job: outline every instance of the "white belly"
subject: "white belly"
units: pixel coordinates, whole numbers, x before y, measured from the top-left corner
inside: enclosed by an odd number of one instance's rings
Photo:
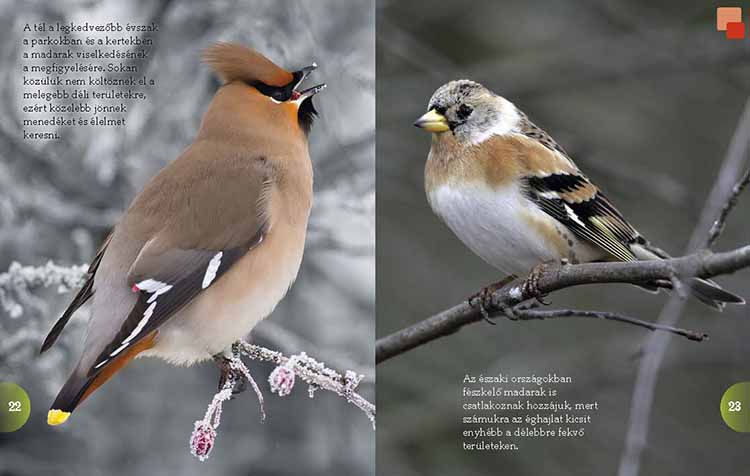
[[[555,221],[545,213],[531,206],[522,195],[516,186],[510,185],[503,189],[493,189],[483,184],[469,184],[465,186],[446,185],[439,186],[430,193],[428,198],[433,210],[461,240],[466,246],[492,266],[508,274],[525,275],[535,266],[543,262],[559,260],[563,257],[555,244],[549,242],[539,231],[539,224],[547,224],[553,227],[558,227]]]

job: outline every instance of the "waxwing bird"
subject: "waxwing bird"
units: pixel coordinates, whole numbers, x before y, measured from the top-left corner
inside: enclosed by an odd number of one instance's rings
[[[312,196],[312,164],[309,156],[307,136],[316,112],[311,99],[325,84],[302,90],[299,86],[316,65],[289,72],[252,49],[236,44],[219,43],[206,49],[204,59],[223,81],[207,109],[194,142],[178,157],[153,178],[135,198],[91,264],[86,283],[44,341],[42,352],[52,345],[75,310],[91,298],[93,303],[82,355],[48,412],[48,424],[62,424],[81,402],[136,356],[155,356],[177,365],[191,365],[223,352],[274,310],[297,276],[301,263]]]
[[[525,276],[544,263],[578,263],[596,261],[631,261],[669,258],[667,254],[649,244],[611,203],[603,193],[581,172],[568,155],[547,133],[530,121],[526,115],[511,102],[473,81],[457,79],[438,88],[429,101],[428,111],[413,124],[432,133],[432,141],[425,169],[425,184],[428,200],[433,210],[461,240],[469,248],[489,264],[509,275]],[[725,303],[745,303],[742,298],[726,291],[710,280],[691,278],[686,283],[692,295],[704,303],[720,310]],[[657,290],[657,286],[645,284],[645,289]]]

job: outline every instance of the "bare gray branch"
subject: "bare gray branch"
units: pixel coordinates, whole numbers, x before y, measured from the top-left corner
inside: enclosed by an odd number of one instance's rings
[[[722,253],[700,252],[686,256],[667,260],[642,261],[623,263],[591,263],[576,265],[550,266],[543,268],[540,274],[538,288],[544,294],[577,285],[599,283],[629,283],[634,284],[660,280],[670,280],[674,273],[681,277],[690,277],[694,276],[708,278],[734,272],[750,266],[750,244],[731,251]],[[479,310],[468,303],[464,302],[409,327],[377,340],[376,347],[376,364],[438,338],[454,333],[464,326],[483,319]],[[505,286],[492,294],[492,311],[514,306],[533,297],[524,291],[522,284],[516,283]]]

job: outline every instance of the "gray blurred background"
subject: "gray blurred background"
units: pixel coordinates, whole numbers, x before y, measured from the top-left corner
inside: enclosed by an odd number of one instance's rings
[[[310,137],[315,174],[315,194],[305,258],[295,286],[273,314],[252,333],[254,342],[291,354],[304,351],[339,370],[353,369],[366,375],[359,391],[374,400],[373,340],[374,332],[374,152],[375,139],[374,2],[246,0],[242,1],[0,1],[0,246],[0,273],[15,260],[25,265],[43,265],[48,259],[63,265],[86,263],[111,226],[144,183],[189,144],[218,83],[199,59],[201,49],[216,41],[238,41],[256,48],[283,66],[294,68],[318,61],[314,81],[326,81],[329,88],[314,99],[320,114]],[[0,306],[0,381],[16,381],[29,392],[33,410],[28,424],[13,434],[0,434],[0,475],[227,474],[282,475],[311,474],[374,474],[374,433],[365,415],[335,395],[320,390],[311,401],[302,383],[283,399],[269,393],[267,380],[271,365],[250,363],[256,379],[265,390],[268,420],[260,424],[256,398],[251,390],[225,405],[216,445],[209,461],[201,464],[189,454],[188,441],[195,420],[201,418],[216,389],[218,372],[211,363],[187,369],[144,358],[127,367],[81,406],[66,425],[52,429],[46,425],[46,411],[80,353],[87,311],[80,311],[53,350],[39,358],[37,351],[44,335],[74,294],[45,290],[14,290],[10,297],[23,307],[23,314],[14,318]],[[131,103],[127,128],[74,129],[63,132],[61,141],[31,142],[22,140],[19,109],[21,105],[20,40],[26,21],[159,22],[149,61],[141,66],[158,81],[145,102]]]
[[[715,29],[715,6],[710,2],[541,1],[405,2],[382,0],[377,3],[377,254],[377,334],[381,337],[455,304],[502,276],[474,255],[431,213],[423,189],[423,171],[431,136],[411,126],[436,88],[451,79],[472,78],[511,100],[554,137],[644,235],[671,253],[681,253],[700,213],[750,91],[750,39],[731,42]],[[378,365],[378,473],[385,475],[549,475],[616,474],[623,449],[635,377],[648,331],[616,323],[579,319],[514,323],[501,318],[496,327],[480,323]],[[748,307],[733,307],[720,314],[689,301],[680,325],[709,332],[711,339],[703,344],[672,337],[657,388],[640,475],[748,474],[750,438],[726,428],[719,414],[720,395],[734,382],[750,379],[750,318]],[[579,401],[599,400],[600,407],[583,440],[544,441],[522,440],[523,449],[517,453],[462,452],[459,394],[464,373],[545,374],[552,371],[574,377],[575,382],[562,398]],[[551,295],[553,306],[616,311],[653,321],[667,299],[622,284],[578,287]],[[750,197],[745,193],[716,247],[721,250],[749,243]],[[750,298],[750,270],[717,279],[728,288]]]

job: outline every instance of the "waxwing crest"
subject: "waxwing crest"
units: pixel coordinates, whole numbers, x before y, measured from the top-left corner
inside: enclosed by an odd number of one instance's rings
[[[246,46],[234,43],[219,42],[207,48],[203,54],[203,60],[227,83],[237,80],[252,84],[258,81],[270,86],[282,87],[287,85],[294,80],[294,74],[280,67],[258,52]]]

